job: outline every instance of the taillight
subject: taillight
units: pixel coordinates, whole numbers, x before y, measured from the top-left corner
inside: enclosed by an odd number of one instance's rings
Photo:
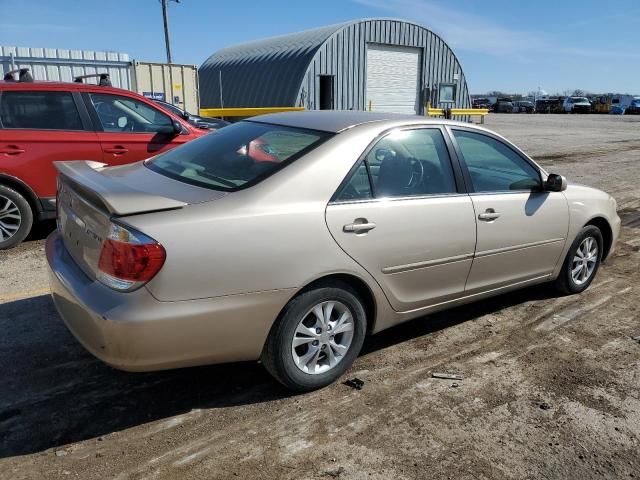
[[[112,224],[109,236],[103,243],[98,266],[99,271],[98,278],[104,284],[114,289],[124,291],[131,291],[150,281],[162,267],[166,258],[165,249],[157,242],[151,238],[141,233],[117,224]]]

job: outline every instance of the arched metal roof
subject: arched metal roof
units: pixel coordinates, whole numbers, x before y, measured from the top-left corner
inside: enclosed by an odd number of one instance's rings
[[[211,56],[199,68],[200,103],[203,108],[230,107],[273,107],[302,105],[313,110],[316,106],[318,75],[336,75],[335,109],[365,109],[366,43],[375,43],[422,48],[421,88],[432,88],[440,82],[455,82],[459,84],[459,100],[455,106],[465,108],[471,107],[465,76],[457,57],[440,36],[416,23],[399,19],[374,18],[355,20],[311,30],[264,39],[222,49]]]
[[[207,59],[199,69],[201,105],[205,107],[221,107],[219,78],[222,76],[222,99],[225,106],[234,107],[275,106],[290,106],[294,104],[303,77],[315,53],[333,33],[341,28],[346,24],[338,24],[311,30],[268,38],[225,48],[217,52]]]

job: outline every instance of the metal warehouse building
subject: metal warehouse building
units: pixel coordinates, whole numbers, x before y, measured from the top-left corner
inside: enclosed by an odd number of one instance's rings
[[[451,49],[441,37],[424,27],[408,21],[385,19],[365,19],[257,41],[230,47],[220,50],[207,59],[199,69],[201,108],[242,107],[271,107],[300,106],[310,109],[346,109],[423,114],[427,103],[434,107],[471,108],[471,103],[464,74],[458,60]]]

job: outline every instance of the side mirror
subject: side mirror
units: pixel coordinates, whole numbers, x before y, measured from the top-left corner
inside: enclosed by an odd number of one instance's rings
[[[185,120],[189,121],[191,117],[189,113],[185,111],[185,112],[182,113],[182,118]]]
[[[557,174],[553,174],[549,174],[545,183],[545,191],[557,192],[561,192],[567,189],[567,181],[565,177]]]
[[[169,135],[178,135],[183,132],[183,128],[180,122],[174,120],[170,126],[169,125],[158,127],[156,131],[158,134]]]

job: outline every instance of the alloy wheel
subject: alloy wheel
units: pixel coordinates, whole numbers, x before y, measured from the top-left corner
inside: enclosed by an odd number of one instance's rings
[[[581,242],[573,258],[571,268],[571,278],[576,285],[582,285],[590,279],[596,267],[598,259],[598,243],[594,237],[588,236]]]
[[[332,369],[341,362],[349,350],[353,339],[355,322],[352,313],[347,306],[338,301],[325,301],[314,306],[304,315],[295,330],[291,345],[292,357],[297,368],[308,374],[322,374]]]
[[[12,200],[4,196],[0,195],[0,242],[5,241],[14,236],[21,226],[22,221],[22,217],[18,207]]]

